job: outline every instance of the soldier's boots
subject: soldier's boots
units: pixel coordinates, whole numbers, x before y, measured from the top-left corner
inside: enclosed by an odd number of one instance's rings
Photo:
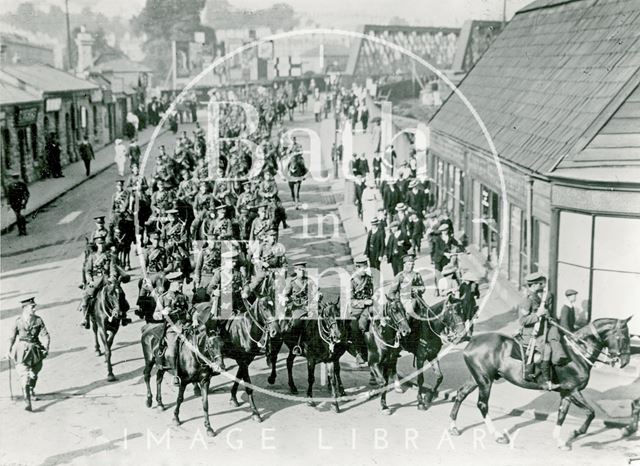
[[[543,361],[540,363],[541,375],[541,381],[545,390],[550,391],[556,390],[561,385],[552,383],[551,376],[551,362],[547,361]]]
[[[23,389],[24,398],[25,402],[25,406],[24,409],[31,412],[32,410],[31,397],[31,389],[29,384],[27,384]]]

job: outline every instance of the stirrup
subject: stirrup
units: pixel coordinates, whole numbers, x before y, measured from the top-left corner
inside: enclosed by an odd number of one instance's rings
[[[296,355],[294,356],[299,356],[302,354],[302,350],[300,346],[296,344],[292,350],[292,354]]]

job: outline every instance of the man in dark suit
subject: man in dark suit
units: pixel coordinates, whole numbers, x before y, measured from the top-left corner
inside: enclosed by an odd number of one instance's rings
[[[577,299],[578,292],[573,289],[568,289],[565,291],[566,301],[560,310],[559,321],[561,326],[570,331],[573,332],[577,331],[576,324],[575,307],[575,303]]]
[[[374,269],[379,270],[381,260],[385,253],[385,233],[384,228],[380,228],[378,218],[374,218],[371,222],[371,227],[368,232],[365,248],[365,254],[368,258],[370,266]]]
[[[399,228],[400,227],[399,222],[395,221],[390,224],[391,233],[387,241],[385,253],[387,260],[387,262],[391,264],[394,276],[395,276],[403,269],[403,258],[409,249],[410,243]]]
[[[407,205],[413,209],[416,213],[419,219],[423,220],[426,213],[426,197],[420,186],[419,182],[414,178],[409,184],[409,188],[410,190],[407,195],[406,201]]]
[[[382,163],[382,159],[380,153],[376,152],[372,161],[373,169],[373,174],[376,186],[376,187],[380,188],[381,178]]]
[[[20,177],[19,173],[16,172],[11,174],[12,180],[8,187],[8,201],[9,205],[14,212],[16,217],[16,222],[18,229],[18,236],[27,236],[26,227],[27,222],[25,218],[22,214],[22,210],[25,209],[29,199],[30,194],[27,185]]]
[[[383,185],[382,189],[383,205],[386,212],[388,220],[391,221],[396,212],[396,206],[399,201],[399,194],[396,188],[395,181],[392,179]]]
[[[86,177],[90,176],[90,170],[91,160],[95,160],[95,155],[91,144],[89,141],[87,136],[85,135],[83,139],[78,146],[78,151],[81,158],[84,164],[85,168]]]

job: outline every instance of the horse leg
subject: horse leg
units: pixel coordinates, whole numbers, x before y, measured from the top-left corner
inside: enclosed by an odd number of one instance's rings
[[[466,382],[461,388],[460,387],[457,391],[452,409],[450,415],[450,422],[449,433],[455,436],[459,436],[460,432],[456,425],[457,416],[461,405],[468,395],[474,391],[479,385],[473,380]]]
[[[111,347],[110,343],[114,340],[108,336],[106,329],[102,329],[101,336],[101,342],[104,347],[104,351],[105,361],[107,365],[107,372],[108,370],[107,379],[110,383],[117,380],[113,373],[113,370],[111,360]]]
[[[245,364],[243,368],[243,380],[245,383],[245,391],[248,397],[252,414],[252,419],[257,422],[262,422],[262,419],[255,403],[253,394],[253,390],[251,387],[251,381],[249,373],[249,369],[248,364]]]
[[[417,381],[417,409],[423,411],[427,409],[424,399],[423,387],[424,381],[424,371],[422,370],[425,362],[424,356],[416,356],[416,369],[418,370]]]
[[[161,390],[164,373],[165,371],[162,369],[157,369],[156,376],[156,386],[157,384],[156,393],[156,398],[157,408],[160,410],[164,410],[165,408],[163,404]]]
[[[179,410],[184,398],[184,394],[187,384],[187,383],[181,380],[180,384],[174,412],[173,423],[176,426],[180,426],[181,422],[179,418]]]
[[[202,398],[202,404],[204,419],[204,425],[208,436],[213,437],[215,436],[215,431],[211,427],[209,418],[208,405],[208,395],[210,380],[209,376],[202,380],[199,385]]]
[[[307,401],[307,406],[315,406],[312,397],[313,385],[315,381],[315,368],[316,364],[313,358],[308,358],[307,362],[308,374],[308,378]]]
[[[100,348],[99,340],[98,335],[98,330],[95,321],[92,325],[93,333],[94,333],[95,347],[95,352],[98,357],[102,356],[102,352]]]
[[[591,423],[595,417],[595,412],[592,406],[588,403],[583,394],[579,391],[576,391],[570,395],[571,401],[578,407],[582,409],[587,412],[587,417],[585,421],[582,426],[578,429],[573,431],[572,435],[570,437],[569,442],[577,437],[586,433]]]
[[[326,363],[327,373],[327,377],[329,381],[330,385],[331,393],[333,397],[334,401],[329,407],[336,413],[340,413],[340,410],[337,398],[338,398],[338,390],[337,379],[335,375],[334,364],[330,363]]]
[[[229,402],[232,406],[237,407],[241,406],[237,399],[237,392],[241,375],[242,364],[238,363],[238,369],[231,390],[231,397]]]
[[[488,413],[488,405],[492,384],[492,380],[485,376],[482,376],[478,382],[479,392],[477,406],[481,413],[486,426],[489,431],[494,437],[496,442],[500,444],[505,444],[509,443],[509,439],[504,434],[500,434],[495,428],[491,418]]]
[[[563,424],[571,404],[571,398],[565,393],[561,393],[561,399],[558,411],[556,426],[554,427],[553,436],[557,443],[558,448],[562,450],[570,450],[571,448],[569,444],[561,439],[561,428]]]
[[[276,371],[277,357],[282,346],[282,342],[278,338],[277,340],[271,339],[270,344],[270,350],[268,356],[269,363],[271,367],[271,372],[268,378],[268,382],[271,386],[274,384],[277,376]]]
[[[288,382],[290,393],[294,395],[298,393],[293,377],[293,367],[295,355],[290,349],[287,357],[286,364],[287,370]]]
[[[341,378],[341,370],[340,366],[339,361],[334,361],[333,364],[334,371],[336,378],[338,393],[340,397],[346,397],[346,393],[343,386]]]
[[[443,376],[438,359],[435,359],[433,366],[433,370],[436,377],[436,381],[432,389],[426,388],[425,393],[423,399],[425,410],[429,408],[433,399],[437,397],[438,389],[443,380]]]
[[[382,378],[381,383],[379,388],[381,391],[380,398],[382,414],[386,415],[390,415],[391,411],[387,404],[386,400],[387,392],[387,387],[390,376],[394,369],[395,365],[395,361],[387,361],[387,363],[383,364],[382,371]]]
[[[146,397],[146,405],[149,409],[152,405],[152,396],[153,398],[152,392],[150,386],[151,370],[153,366],[154,362],[153,361],[153,356],[151,359],[145,361],[145,365],[143,373],[144,380],[146,387],[147,394]]]

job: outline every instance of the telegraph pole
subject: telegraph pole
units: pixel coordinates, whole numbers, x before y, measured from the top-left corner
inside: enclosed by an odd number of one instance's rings
[[[67,62],[68,70],[72,70],[71,55],[72,50],[71,47],[71,40],[70,23],[68,3],[68,0],[65,0],[65,9],[66,21],[67,43]]]

